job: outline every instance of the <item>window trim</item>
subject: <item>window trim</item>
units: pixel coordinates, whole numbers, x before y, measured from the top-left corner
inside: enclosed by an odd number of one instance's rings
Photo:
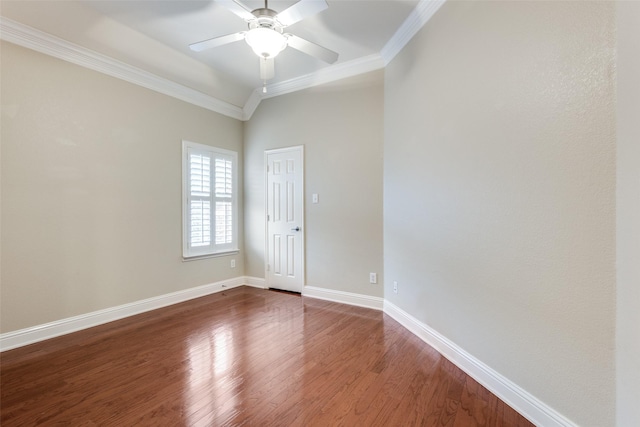
[[[238,235],[239,218],[238,213],[238,152],[208,145],[182,140],[182,256],[184,261],[210,258],[239,252]],[[190,247],[190,235],[189,206],[190,200],[189,163],[189,155],[190,151],[195,151],[210,154],[211,158],[210,166],[212,170],[210,176],[211,180],[210,185],[211,194],[210,199],[212,203],[210,208],[211,222],[211,243],[207,246],[196,248]],[[216,245],[215,240],[215,161],[216,155],[232,158],[232,176],[231,180],[232,190],[231,196],[232,210],[232,242]]]

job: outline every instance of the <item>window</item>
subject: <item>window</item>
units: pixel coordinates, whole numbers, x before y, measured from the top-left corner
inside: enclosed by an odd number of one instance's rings
[[[237,153],[235,152],[183,140],[183,257],[188,258],[219,254],[238,250],[237,239]]]

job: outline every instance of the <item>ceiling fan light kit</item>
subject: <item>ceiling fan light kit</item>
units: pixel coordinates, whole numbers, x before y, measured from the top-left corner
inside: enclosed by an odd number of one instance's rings
[[[272,58],[276,56],[287,47],[287,37],[277,30],[264,27],[257,27],[248,31],[245,36],[245,41],[260,58]]]
[[[248,23],[249,30],[206,40],[188,45],[192,50],[197,52],[244,39],[260,59],[260,76],[264,83],[262,92],[266,92],[266,81],[274,76],[273,59],[288,46],[331,64],[337,61],[338,57],[337,53],[323,47],[291,34],[284,33],[283,29],[307,17],[320,12],[328,7],[326,0],[300,0],[282,12],[278,13],[268,7],[267,0],[265,0],[265,7],[251,11],[237,0],[215,0],[243,19]]]

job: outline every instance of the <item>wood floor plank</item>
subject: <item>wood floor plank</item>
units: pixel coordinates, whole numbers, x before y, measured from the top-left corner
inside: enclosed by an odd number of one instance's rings
[[[434,377],[440,356],[439,354],[429,347],[422,347],[421,356],[416,364],[412,381],[401,399],[401,403],[394,417],[390,422],[394,425],[425,425],[429,410],[428,403],[437,389]]]
[[[106,324],[0,354],[0,423],[4,427],[50,425],[95,426],[272,426],[532,426],[528,421],[392,319],[379,311],[355,307],[278,292],[241,287]]]

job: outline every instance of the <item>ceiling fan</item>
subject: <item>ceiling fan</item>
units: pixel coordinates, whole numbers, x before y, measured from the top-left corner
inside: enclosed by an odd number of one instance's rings
[[[274,77],[274,58],[288,46],[332,65],[338,58],[338,53],[289,33],[284,33],[284,28],[322,11],[328,7],[326,0],[301,0],[279,13],[268,7],[268,0],[265,0],[264,8],[251,10],[237,0],[215,0],[246,21],[248,25],[248,30],[200,41],[189,45],[190,49],[197,52],[235,42],[244,39],[260,59],[260,76],[264,83],[262,92],[266,92],[266,81]]]

